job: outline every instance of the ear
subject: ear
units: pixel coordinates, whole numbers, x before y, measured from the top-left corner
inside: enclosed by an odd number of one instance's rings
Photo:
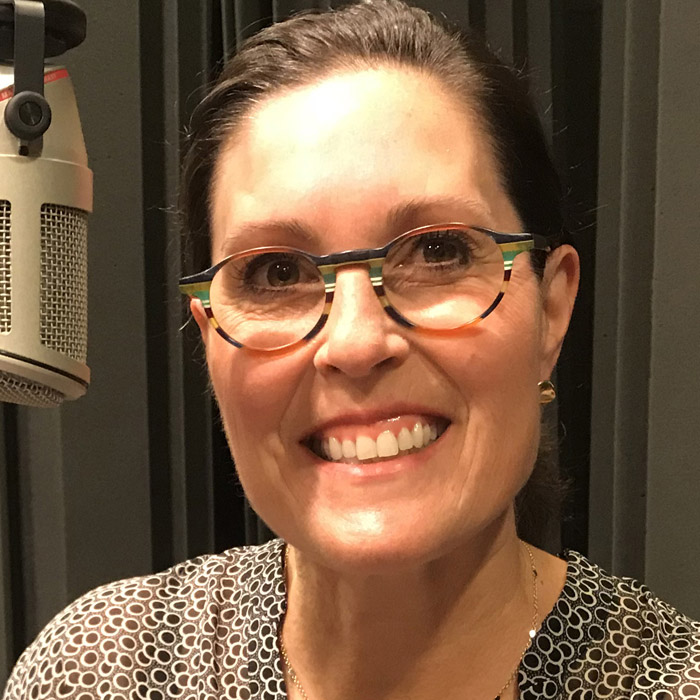
[[[199,328],[202,339],[206,347],[208,341],[209,333],[212,328],[207,317],[200,299],[196,297],[191,297],[190,302],[190,310]]]
[[[543,314],[542,321],[540,379],[545,380],[549,379],[559,356],[561,348],[570,320],[579,284],[580,264],[578,255],[574,248],[569,245],[562,245],[551,252],[548,256],[541,285],[541,291]]]

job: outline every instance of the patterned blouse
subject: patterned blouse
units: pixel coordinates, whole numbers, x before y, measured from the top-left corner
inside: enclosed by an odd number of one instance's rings
[[[278,539],[259,546],[231,549],[221,554],[204,556],[179,564],[159,574],[128,579],[100,587],[82,596],[49,623],[19,660],[5,689],[5,700],[181,699],[202,700],[212,698],[282,700],[287,697],[277,639],[286,604],[283,568],[283,541]],[[630,579],[612,577],[575,552],[566,552],[568,567],[565,586],[552,611],[544,620],[520,666],[518,680],[520,699],[564,698],[583,699],[592,698],[673,700],[683,698],[700,698],[700,623],[691,621],[654,596],[646,587]]]

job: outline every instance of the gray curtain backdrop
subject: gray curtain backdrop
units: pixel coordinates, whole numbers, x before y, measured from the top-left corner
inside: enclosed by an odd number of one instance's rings
[[[16,658],[47,621],[80,594],[104,582],[159,570],[198,554],[262,540],[271,535],[245,504],[210,398],[195,328],[180,329],[186,318],[176,287],[181,258],[174,213],[181,133],[203,84],[210,80],[220,59],[256,29],[299,10],[329,5],[299,0],[119,0],[79,0],[88,14],[88,40],[65,58],[77,90],[91,167],[95,170],[95,212],[89,224],[89,358],[93,383],[86,397],[54,411],[0,406],[0,688]],[[494,48],[530,72],[533,90],[567,184],[570,223],[583,259],[584,278],[578,306],[557,375],[560,468],[575,486],[562,528],[552,532],[550,548],[576,547],[616,573],[637,576],[685,612],[700,618],[700,468],[699,348],[700,238],[695,230],[700,158],[700,47],[695,30],[700,24],[700,2],[691,0],[483,0],[423,0],[417,4],[484,33]]]

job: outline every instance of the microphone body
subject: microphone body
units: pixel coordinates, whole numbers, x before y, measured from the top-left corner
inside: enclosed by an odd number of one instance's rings
[[[87,156],[73,86],[65,68],[50,66],[44,67],[44,95],[54,116],[40,143],[25,145],[5,127],[4,112],[11,97],[14,78],[12,64],[0,64],[0,400],[35,406],[56,406],[65,400],[81,397],[89,386],[90,374],[87,361],[87,218],[92,209],[92,173],[87,164]],[[20,148],[34,148],[35,152],[21,153]]]

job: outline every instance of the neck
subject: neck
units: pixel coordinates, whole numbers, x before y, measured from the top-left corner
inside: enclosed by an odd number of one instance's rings
[[[288,611],[282,631],[290,662],[310,700],[370,697],[384,700],[420,698],[495,697],[516,669],[527,642],[533,616],[533,574],[528,552],[516,536],[513,518],[507,517],[492,530],[439,558],[393,574],[341,574],[290,547],[288,561]],[[291,698],[296,694],[288,677]]]

